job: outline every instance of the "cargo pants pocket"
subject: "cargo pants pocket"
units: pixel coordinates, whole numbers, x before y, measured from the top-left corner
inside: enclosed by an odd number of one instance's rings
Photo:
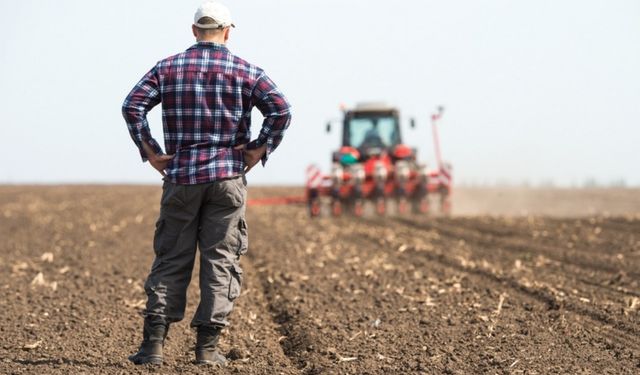
[[[166,245],[162,242],[164,242],[162,237],[164,231],[165,225],[165,219],[160,219],[156,222],[156,226],[153,241],[153,247],[155,255],[159,257],[166,252]]]
[[[245,219],[241,217],[238,222],[237,232],[238,240],[238,245],[237,254],[238,256],[245,255],[248,250],[248,229],[247,224]]]
[[[184,220],[176,218],[182,215],[185,209],[186,193],[185,186],[173,184],[165,181],[163,185],[163,191],[161,199],[161,205],[160,216],[157,221],[153,240],[153,246],[156,256],[160,257],[173,249],[177,243],[184,224]]]
[[[228,296],[229,300],[232,301],[236,299],[240,295],[243,275],[242,276],[243,271],[239,265],[233,265],[230,269],[230,276],[231,274],[230,280]]]
[[[160,218],[156,224],[156,227],[153,240],[153,246],[154,252],[157,257],[161,257],[175,247],[179,237],[179,231],[176,230],[176,228],[169,228],[166,219]]]

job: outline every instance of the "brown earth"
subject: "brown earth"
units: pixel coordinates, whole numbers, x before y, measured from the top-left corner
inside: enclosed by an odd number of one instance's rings
[[[309,374],[576,373],[640,373],[640,190],[582,190],[463,189],[456,191],[453,218],[413,216],[309,219],[301,206],[251,207],[248,211],[251,243],[248,256],[242,261],[245,272],[243,291],[220,346],[235,359],[223,370],[204,369],[191,364],[194,335],[186,320],[171,327],[163,368],[134,367],[125,358],[137,348],[141,334],[140,310],[146,300],[142,286],[152,258],[151,237],[158,210],[160,187],[102,186],[25,187],[0,186],[0,373],[134,373]],[[251,190],[252,197],[300,193],[296,188],[259,188]],[[193,312],[198,296],[197,280],[193,280],[187,317]]]

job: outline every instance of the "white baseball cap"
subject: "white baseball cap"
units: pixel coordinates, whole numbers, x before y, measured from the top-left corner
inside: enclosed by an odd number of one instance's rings
[[[229,27],[235,27],[231,17],[231,13],[227,7],[220,3],[212,1],[203,2],[197,10],[194,17],[194,25],[203,29],[215,29]],[[204,17],[208,17],[213,19],[216,23],[208,24],[201,24],[197,21]]]

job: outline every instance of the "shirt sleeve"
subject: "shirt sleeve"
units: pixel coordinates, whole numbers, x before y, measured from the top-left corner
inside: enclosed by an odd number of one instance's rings
[[[128,128],[131,137],[138,148],[143,162],[148,160],[141,143],[145,141],[150,145],[157,154],[163,154],[161,146],[152,137],[147,119],[147,113],[161,101],[159,89],[159,82],[157,68],[154,67],[136,84],[125,100],[122,107],[122,113]]]
[[[281,142],[285,131],[289,126],[291,121],[290,104],[282,93],[271,79],[266,74],[262,73],[259,77],[252,93],[252,101],[264,117],[261,130],[256,140],[250,142],[247,146],[248,150],[260,147],[265,144],[267,145],[266,151],[262,159],[263,167],[269,156],[278,146]]]

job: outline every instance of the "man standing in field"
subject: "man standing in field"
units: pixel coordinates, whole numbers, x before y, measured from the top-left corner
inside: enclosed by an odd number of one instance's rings
[[[147,161],[164,176],[160,215],[157,222],[153,242],[155,258],[144,287],[148,298],[144,314],[143,340],[138,352],[128,358],[135,364],[161,364],[163,360],[162,349],[170,324],[183,319],[186,305],[186,293],[191,277],[197,246],[200,251],[200,302],[190,325],[197,330],[195,357],[198,364],[224,364],[226,360],[215,348],[222,328],[228,324],[226,319],[240,293],[243,273],[238,260],[247,250],[247,226],[245,221],[246,183],[244,176],[260,159],[263,164],[280,143],[290,121],[290,107],[286,99],[263,70],[231,54],[225,46],[233,24],[229,10],[221,4],[207,1],[198,8],[192,28],[197,43],[185,51],[158,62],[136,85],[126,99],[122,109],[131,137],[139,149],[143,161]],[[147,112],[161,102],[166,155],[151,135],[146,117]],[[265,118],[257,139],[250,141],[251,110],[255,105]]]

